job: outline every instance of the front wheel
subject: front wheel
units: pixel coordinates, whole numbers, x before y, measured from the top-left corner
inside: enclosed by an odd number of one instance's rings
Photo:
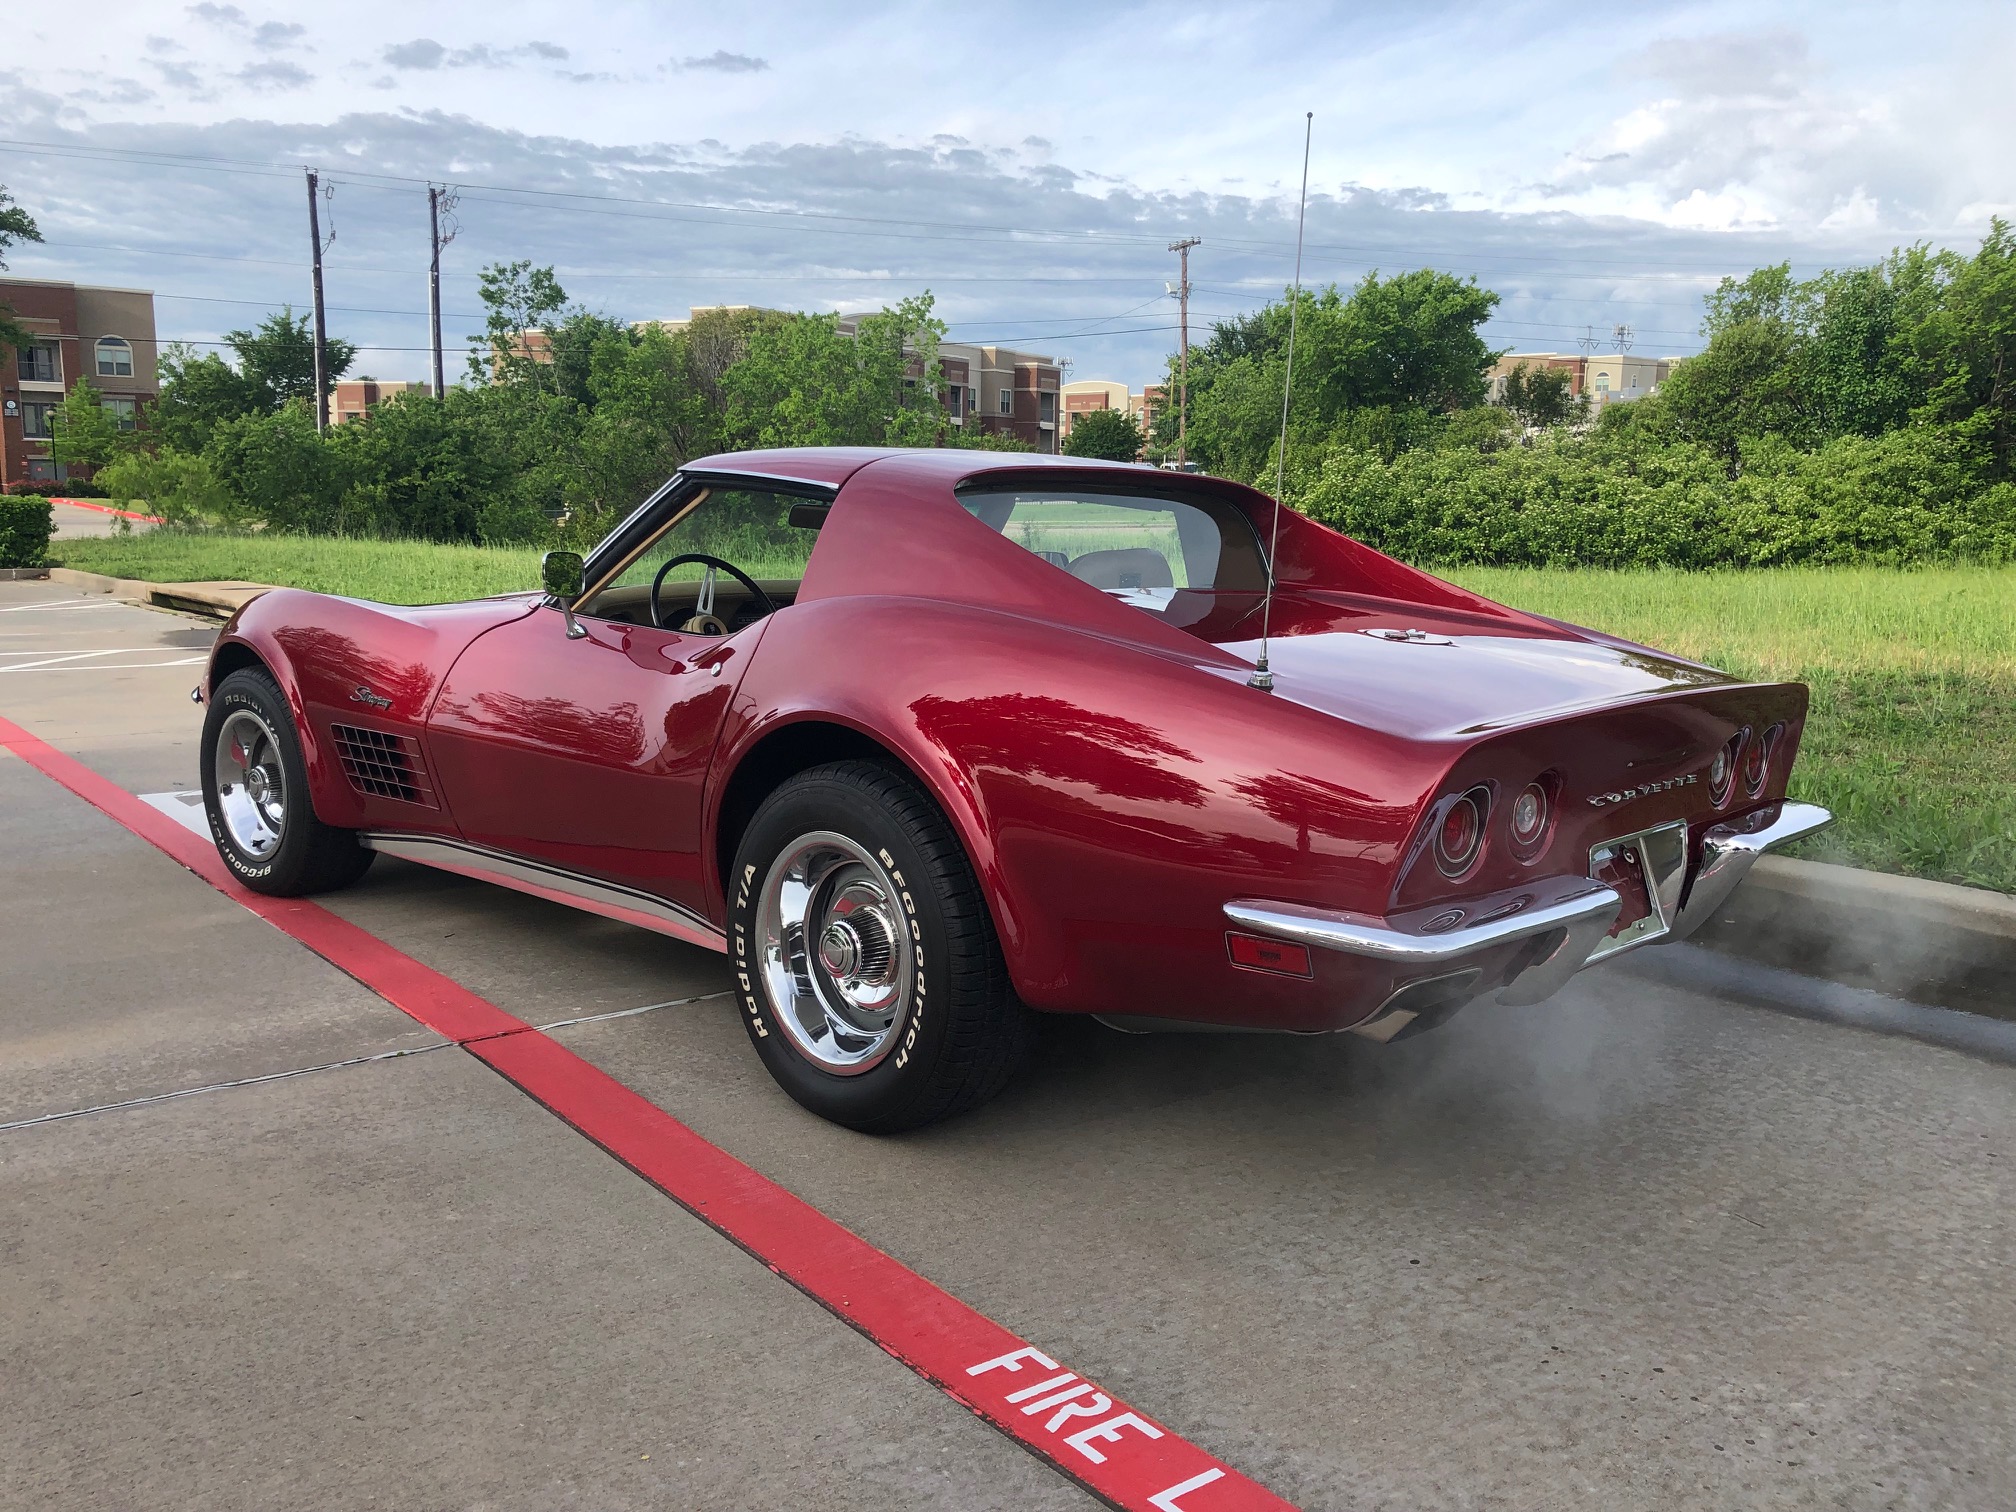
[[[809,770],[784,783],[761,805],[738,846],[729,899],[730,942],[745,1026],[768,1071],[795,1100],[824,1118],[864,1132],[887,1133],[921,1126],[967,1111],[997,1094],[1025,1059],[1033,1034],[1033,1014],[1014,996],[984,898],[958,839],[937,807],[904,776],[870,762],[841,762]]]
[[[222,678],[208,702],[201,747],[200,772],[206,814],[221,858],[240,881],[255,891],[278,896],[294,896],[336,889],[357,880],[371,864],[375,853],[357,844],[354,832],[325,825],[315,816],[309,796],[305,764],[288,705],[278,685],[264,669],[247,667]]]

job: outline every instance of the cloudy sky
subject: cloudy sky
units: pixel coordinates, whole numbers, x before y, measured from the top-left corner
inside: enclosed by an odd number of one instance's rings
[[[2016,214],[2015,8],[2007,4],[1705,3],[1054,4],[1021,5],[396,3],[114,3],[11,17],[0,62],[0,180],[39,220],[48,245],[15,250],[15,274],[155,288],[162,335],[206,342],[308,292],[304,164],[324,174],[331,329],[366,346],[357,370],[391,378],[424,372],[425,183],[458,186],[457,238],[444,259],[450,349],[476,327],[475,270],[500,258],[551,263],[576,301],[619,317],[682,316],[691,304],[742,303],[854,312],[928,287],[957,340],[1000,340],[1072,360],[1073,376],[1153,380],[1174,340],[1172,239],[1193,235],[1194,321],[1254,308],[1290,277],[1304,111],[1315,113],[1306,276],[1316,283],[1429,264],[1472,276],[1504,296],[1491,340],[1517,350],[1571,349],[1585,329],[1632,325],[1636,351],[1695,350],[1701,296],[1722,274],[1788,258],[1802,270],[1871,258],[1904,241],[1971,245],[1993,214]]]

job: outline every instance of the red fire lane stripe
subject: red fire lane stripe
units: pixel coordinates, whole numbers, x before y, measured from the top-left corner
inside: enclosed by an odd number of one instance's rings
[[[266,898],[239,885],[208,844],[122,788],[1,716],[0,744],[429,1028],[454,1041],[597,1145],[958,1402],[1113,1506],[1152,1512],[1294,1512],[1290,1504],[1126,1404],[884,1253],[551,1038],[311,901]]]
[[[121,509],[116,507],[87,500],[57,496],[50,496],[50,503],[62,504],[122,517],[131,520],[149,523],[166,523],[162,518]]]

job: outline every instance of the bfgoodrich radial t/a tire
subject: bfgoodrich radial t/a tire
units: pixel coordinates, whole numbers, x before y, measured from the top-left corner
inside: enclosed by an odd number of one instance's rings
[[[991,918],[962,847],[938,807],[902,774],[871,763],[845,761],[802,772],[778,788],[755,814],[739,846],[729,889],[729,933],[745,1027],[767,1069],[792,1098],[826,1119],[864,1132],[885,1133],[914,1128],[964,1112],[997,1094],[1027,1057],[1034,1017],[1012,993]]]
[[[220,856],[243,884],[264,894],[291,896],[334,890],[355,881],[370,865],[375,853],[358,845],[354,832],[322,824],[313,812],[302,754],[289,708],[277,684],[263,668],[243,668],[224,677],[208,700],[201,747],[200,772],[206,813]]]

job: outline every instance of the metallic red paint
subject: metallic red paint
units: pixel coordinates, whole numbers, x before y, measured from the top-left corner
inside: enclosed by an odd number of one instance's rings
[[[1234,502],[1264,535],[1274,505],[1242,485],[1121,466],[957,451],[890,453],[835,448],[701,459],[687,473],[784,477],[836,490],[795,602],[738,634],[718,640],[583,618],[587,636],[569,640],[560,614],[525,596],[410,611],[282,591],[255,600],[228,628],[218,655],[258,654],[285,684],[303,720],[315,807],[327,823],[447,834],[658,894],[722,924],[723,800],[745,760],[794,726],[837,726],[879,744],[932,794],[960,836],[988,898],[1017,992],[1035,1008],[1314,1031],[1352,1025],[1419,971],[1321,949],[1308,979],[1242,969],[1226,954],[1224,903],[1257,897],[1380,918],[1460,903],[1481,915],[1514,904],[1540,878],[1587,875],[1594,844],[1684,818],[1695,848],[1707,826],[1782,796],[1806,711],[1803,686],[1743,684],[1709,668],[1492,603],[1285,511],[1281,520],[1270,695],[1247,686],[1259,630],[1259,595],[1183,590],[1161,617],[1120,602],[1024,550],[958,506],[959,484],[1194,489]],[[357,793],[322,752],[330,722],[417,736],[444,800],[439,811]],[[1705,774],[1714,752],[1738,730],[1784,726],[1760,796],[1711,805]],[[1453,882],[1424,853],[1450,802],[1479,786],[1490,795],[1481,857]],[[1536,848],[1512,843],[1511,799],[1543,778],[1554,808],[1550,832]],[[1515,943],[1481,961],[1488,979],[1526,948]],[[360,686],[391,701],[382,711],[354,700]]]

